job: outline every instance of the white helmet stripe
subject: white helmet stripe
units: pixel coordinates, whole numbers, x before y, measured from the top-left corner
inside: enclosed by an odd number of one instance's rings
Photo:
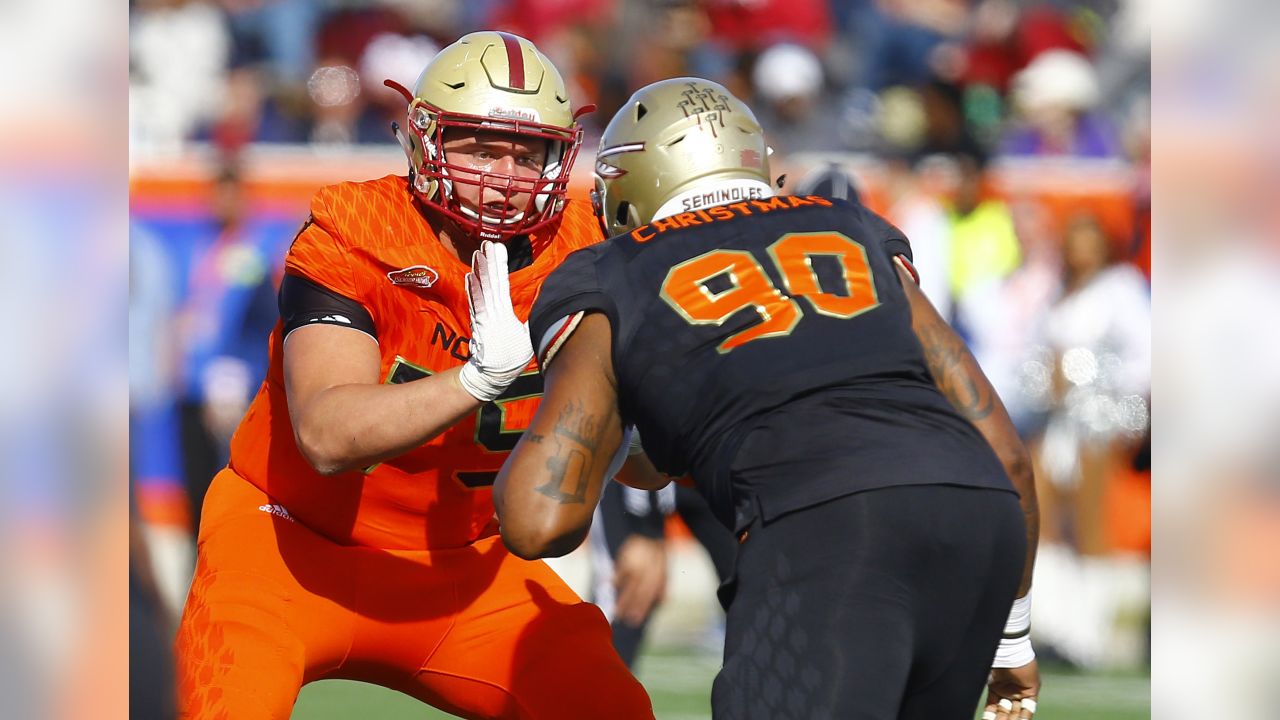
[[[614,146],[610,148],[602,149],[596,155],[597,159],[623,153],[640,151],[645,148],[645,143],[641,142],[639,143],[631,143]]]

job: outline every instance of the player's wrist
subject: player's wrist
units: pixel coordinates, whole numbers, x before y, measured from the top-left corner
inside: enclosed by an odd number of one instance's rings
[[[500,396],[517,378],[522,367],[512,372],[499,372],[487,371],[476,362],[472,359],[463,365],[458,374],[458,381],[464,390],[481,402],[491,402]]]
[[[1036,658],[1031,642],[1030,635],[1031,591],[1026,596],[1015,599],[1005,626],[1003,635],[998,646],[992,666],[994,668],[1011,668],[1022,667]]]

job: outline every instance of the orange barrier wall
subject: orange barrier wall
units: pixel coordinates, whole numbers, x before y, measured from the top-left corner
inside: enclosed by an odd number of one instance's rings
[[[1079,212],[1096,214],[1117,243],[1128,244],[1148,232],[1147,210],[1134,208],[1146,178],[1136,169],[1124,163],[1109,161],[1001,160],[990,168],[985,189],[1012,202],[1031,201],[1040,203],[1059,226]],[[286,214],[304,218],[310,196],[321,186],[341,181],[370,179],[407,170],[398,148],[378,148],[347,151],[328,151],[305,147],[253,146],[244,154],[242,171],[251,211]],[[180,155],[135,159],[130,175],[131,207],[137,213],[168,213],[199,212],[208,207],[217,162],[208,150],[198,149]],[[886,166],[867,156],[842,155],[838,156],[797,156],[789,160],[774,159],[775,174],[786,174],[793,185],[810,167],[834,161],[853,172],[867,206],[884,214],[888,209],[891,177]],[[591,186],[592,165],[588,157],[581,157],[575,167],[570,193],[585,199]]]

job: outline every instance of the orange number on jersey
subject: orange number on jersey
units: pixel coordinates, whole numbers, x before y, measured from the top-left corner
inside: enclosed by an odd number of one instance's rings
[[[848,319],[879,306],[879,302],[865,248],[860,244],[840,233],[794,233],[783,236],[767,250],[782,274],[789,295],[806,297],[818,313],[844,319]],[[811,259],[815,256],[829,256],[837,259],[842,269],[846,292],[842,296],[821,290]]]
[[[840,233],[795,233],[785,235],[768,248],[769,256],[783,277],[786,294],[774,285],[759,262],[748,251],[716,249],[672,267],[661,287],[661,297],[690,323],[720,325],[741,310],[752,308],[761,316],[762,322],[728,337],[717,348],[722,354],[756,339],[789,335],[803,316],[803,310],[793,297],[805,297],[819,314],[848,319],[875,308],[880,304],[865,249],[861,244]],[[841,267],[846,293],[838,294],[823,290],[811,263],[814,256],[834,257]]]
[[[661,297],[691,324],[721,325],[732,315],[746,308],[752,308],[760,315],[762,322],[730,336],[717,347],[722,354],[755,339],[788,335],[802,317],[802,311],[794,300],[785,296],[774,286],[757,260],[748,251],[732,250],[715,250],[675,265],[668,273],[661,290]],[[728,287],[713,289],[712,282],[716,280]]]
[[[506,453],[513,449],[523,433],[529,426],[542,396],[543,380],[540,372],[532,371],[521,375],[495,400],[481,405],[475,415],[475,452],[470,453],[470,457],[459,459],[462,464],[481,463],[491,466],[494,462],[486,457],[488,453]],[[397,356],[387,375],[386,384],[398,384],[413,381],[435,373]],[[478,470],[455,470],[453,474],[460,483],[471,488],[492,486],[498,471]],[[363,470],[366,474],[374,470],[376,464]]]

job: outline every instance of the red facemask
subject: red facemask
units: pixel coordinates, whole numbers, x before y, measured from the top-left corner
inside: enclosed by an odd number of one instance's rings
[[[420,162],[404,134],[397,127],[397,136],[411,159],[411,185],[421,202],[452,220],[478,239],[504,241],[514,236],[529,234],[558,220],[564,205],[572,166],[582,142],[583,130],[576,124],[566,128],[517,117],[501,116],[490,117],[444,111],[418,98],[398,83],[387,79],[384,84],[401,93],[409,103],[409,130],[422,150]],[[523,178],[450,163],[442,150],[444,133],[447,128],[506,133],[547,141],[547,160],[541,175],[535,178]],[[528,201],[502,218],[486,216],[482,208],[474,209],[463,206],[454,191],[455,183],[477,186],[483,198],[486,190],[492,190],[509,203],[513,197],[527,193]],[[595,108],[587,105],[574,114],[574,120]]]

